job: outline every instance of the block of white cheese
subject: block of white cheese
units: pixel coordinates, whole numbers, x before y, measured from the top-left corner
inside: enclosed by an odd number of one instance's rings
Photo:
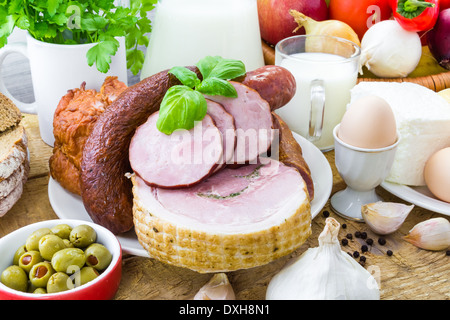
[[[381,97],[389,103],[395,115],[397,127],[401,139],[397,149],[394,162],[390,173],[386,180],[395,183],[412,186],[422,186],[426,184],[423,175],[425,163],[432,154],[441,149],[450,146],[450,103],[433,91],[423,86],[414,83],[404,82],[400,83],[390,82],[361,82],[352,89],[350,103],[366,95],[376,95]]]

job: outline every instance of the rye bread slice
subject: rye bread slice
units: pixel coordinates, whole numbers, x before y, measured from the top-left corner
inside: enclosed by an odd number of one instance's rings
[[[25,129],[22,125],[19,125],[14,128],[0,134],[0,181],[8,178],[13,172],[17,170],[27,157],[27,150],[28,142]]]
[[[7,97],[0,92],[0,132],[4,132],[17,126],[20,122],[22,118],[21,112],[15,104]]]

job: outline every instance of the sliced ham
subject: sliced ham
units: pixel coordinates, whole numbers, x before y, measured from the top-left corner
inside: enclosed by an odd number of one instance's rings
[[[253,267],[264,264],[292,252],[307,239],[311,232],[310,204],[305,183],[297,170],[272,159],[262,159],[265,161],[235,169],[225,168],[194,186],[189,188],[171,190],[151,187],[136,175],[132,176],[134,201],[133,213],[136,233],[140,242],[151,256],[161,261],[201,272],[223,272]]]
[[[237,141],[232,163],[237,164],[256,163],[258,156],[268,151],[271,145],[273,137],[272,127],[273,127],[271,111],[270,107],[267,101],[261,98],[258,92],[241,83],[230,81],[237,91],[238,98],[229,98],[221,96],[207,96],[208,98],[221,104],[228,113],[232,115],[235,121]]]
[[[160,112],[154,112],[144,124],[138,127],[130,143],[129,156],[131,167],[136,174],[149,185],[164,188],[176,188],[192,186],[209,176],[215,170],[222,158],[223,149],[222,136],[211,117],[207,115],[190,130],[177,130],[170,135],[166,135],[157,129],[156,124]]]
[[[215,171],[221,168],[232,160],[236,143],[236,130],[233,116],[226,112],[222,105],[213,101],[209,99],[206,99],[207,103],[207,114],[211,116],[222,135],[223,150],[223,154],[221,158]]]

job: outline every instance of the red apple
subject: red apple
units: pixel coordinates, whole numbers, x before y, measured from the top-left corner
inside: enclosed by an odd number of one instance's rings
[[[270,44],[274,45],[281,40],[294,35],[305,34],[304,28],[300,28],[295,34],[293,31],[298,25],[289,13],[290,8],[296,10],[315,20],[320,21],[328,19],[328,8],[325,0],[257,0],[258,13],[261,36],[264,40]]]

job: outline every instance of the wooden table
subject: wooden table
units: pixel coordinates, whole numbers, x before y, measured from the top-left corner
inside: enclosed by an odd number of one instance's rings
[[[383,247],[377,243],[378,236],[371,232],[365,224],[346,220],[331,212],[328,202],[323,211],[327,211],[342,224],[346,223],[347,229],[340,229],[340,240],[348,233],[355,233],[355,231],[366,231],[375,242],[368,252],[364,253],[367,258],[365,266],[380,282],[382,299],[450,299],[450,257],[446,256],[444,251],[434,252],[419,249],[401,239],[416,223],[433,217],[444,216],[416,207],[407,219],[401,229],[392,235],[384,237],[388,241]],[[204,283],[210,279],[211,275],[198,273],[185,269],[168,265],[150,258],[135,256],[125,254],[123,261],[123,275],[120,287],[116,295],[115,299],[191,299]],[[28,133],[31,164],[31,172],[22,197],[6,215],[0,219],[0,238],[23,226],[39,221],[58,218],[50,205],[47,187],[49,179],[48,159],[53,150],[40,139],[37,117],[33,115],[25,115],[23,122]],[[309,248],[318,246],[318,236],[323,229],[325,218],[321,212],[313,221],[312,227],[313,233],[306,243],[292,254],[264,266],[227,273],[238,299],[249,299],[260,300],[264,299],[267,286],[270,280],[290,258],[297,256]],[[334,151],[325,154],[331,165],[334,183],[332,193],[346,187],[334,165]],[[348,246],[343,248],[347,252],[359,251],[364,240],[353,237]],[[378,192],[386,201],[404,202],[379,187]],[[388,248],[394,252],[393,257],[385,255]]]
[[[448,216],[438,214],[416,206],[399,231],[386,237],[387,243],[383,246],[377,243],[378,237],[363,223],[347,221],[331,212],[328,202],[321,213],[313,220],[312,227],[313,232],[308,241],[290,255],[260,267],[227,273],[238,299],[247,299],[260,300],[264,299],[267,286],[272,277],[292,258],[297,256],[309,248],[318,246],[318,236],[323,229],[325,219],[322,212],[327,211],[342,224],[346,223],[347,229],[341,229],[339,238],[343,239],[348,232],[353,234],[357,231],[366,231],[375,242],[364,255],[367,259],[365,267],[373,273],[381,288],[381,298],[386,300],[409,299],[425,300],[430,299],[439,300],[450,299],[450,257],[446,256],[444,251],[434,252],[419,249],[401,239],[415,224],[430,218],[442,216],[448,219]],[[185,269],[168,265],[150,258],[129,255],[125,255],[123,261],[123,274],[121,284],[115,299],[149,299],[172,300],[192,299],[195,294],[210,278],[211,274],[201,274]],[[50,204],[47,190],[49,178],[48,160],[52,152],[52,148],[41,141],[36,115],[25,115],[23,120],[29,139],[29,146],[31,161],[31,172],[22,197],[6,215],[0,218],[0,237],[28,224],[44,220],[58,218]],[[19,57],[12,57],[2,70],[2,76],[9,79],[9,89],[19,95],[22,101],[28,102],[33,101],[30,78],[27,72],[27,61]],[[332,193],[345,188],[345,184],[337,172],[334,163],[334,151],[325,154],[331,166],[333,174],[333,184]],[[364,240],[353,238],[343,250],[350,252],[359,251]],[[376,191],[387,201],[404,202],[381,188]],[[129,84],[135,83],[139,79],[130,75]],[[385,255],[388,248],[394,252],[393,256]]]

